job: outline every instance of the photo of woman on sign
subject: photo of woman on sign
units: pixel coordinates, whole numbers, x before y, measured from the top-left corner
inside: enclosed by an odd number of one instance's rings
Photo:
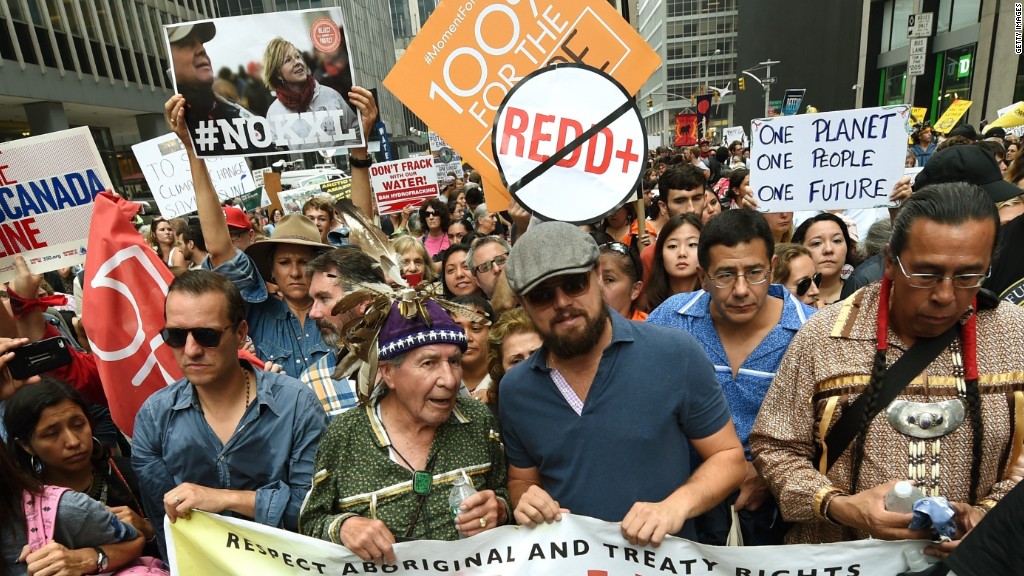
[[[358,138],[358,118],[337,91],[316,81],[305,58],[296,46],[280,37],[276,37],[267,44],[263,60],[263,79],[268,88],[274,91],[276,99],[271,105],[267,114],[275,131],[274,138],[280,145],[284,143],[273,120],[275,116],[312,112],[341,111],[337,123],[333,117],[319,120],[320,130],[333,138],[347,139],[336,135],[339,125],[342,132],[351,132],[353,140]],[[289,123],[293,138],[307,139],[313,129],[312,122],[307,118],[298,118]],[[291,150],[305,150],[335,147],[329,143],[324,144],[306,142],[298,145],[287,145]]]

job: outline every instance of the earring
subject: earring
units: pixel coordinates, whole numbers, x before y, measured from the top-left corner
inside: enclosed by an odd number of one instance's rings
[[[35,474],[38,475],[43,471],[43,465],[41,461],[34,455],[30,455],[30,464]]]

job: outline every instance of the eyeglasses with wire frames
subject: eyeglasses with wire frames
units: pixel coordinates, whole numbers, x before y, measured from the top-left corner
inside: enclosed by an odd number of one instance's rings
[[[508,252],[498,256],[475,267],[474,271],[478,274],[489,272],[494,266],[502,266],[508,261]]]
[[[819,272],[810,277],[807,277],[796,283],[796,295],[802,297],[809,291],[812,281],[815,286],[820,287],[823,278],[823,274]]]
[[[198,345],[205,348],[212,348],[218,346],[222,339],[224,333],[234,329],[239,325],[237,323],[223,329],[208,328],[206,327],[186,328],[166,327],[161,331],[161,336],[166,344],[172,348],[180,348],[184,347],[187,341],[187,336],[191,333],[193,338]]]
[[[767,268],[756,268],[743,273],[729,272],[722,272],[713,276],[708,275],[715,287],[722,289],[729,288],[734,286],[738,278],[743,277],[748,285],[759,285],[768,281],[771,275],[771,267]]]
[[[936,287],[945,280],[949,279],[952,283],[953,287],[959,289],[972,289],[981,287],[985,281],[991,274],[991,266],[985,274],[978,273],[966,274],[962,274],[947,276],[940,274],[912,274],[907,272],[898,255],[896,259],[901,272],[905,277],[909,285],[916,288],[931,289]]]
[[[557,282],[547,282],[534,288],[521,296],[530,305],[537,308],[547,307],[553,303],[557,295],[556,290],[560,289],[566,297],[573,298],[578,297],[587,291],[590,285],[590,272],[574,274],[569,274],[556,277]]]

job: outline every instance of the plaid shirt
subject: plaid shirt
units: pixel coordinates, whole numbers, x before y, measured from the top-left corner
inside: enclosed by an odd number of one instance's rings
[[[301,375],[301,381],[306,384],[313,390],[320,402],[329,420],[334,418],[357,405],[358,399],[355,386],[356,382],[350,379],[338,380],[331,379],[336,366],[336,354],[330,353],[321,358],[311,367]]]

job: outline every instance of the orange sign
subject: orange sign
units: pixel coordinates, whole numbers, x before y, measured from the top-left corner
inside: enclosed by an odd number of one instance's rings
[[[440,4],[384,81],[385,86],[437,133],[475,169],[479,171],[485,183],[488,210],[494,211],[506,209],[510,196],[501,181],[491,148],[492,125],[499,106],[512,86],[530,73],[550,63],[578,63],[600,69],[612,76],[633,95],[660,64],[660,58],[606,0],[558,0],[557,6],[546,0],[500,0],[489,2],[478,0],[446,0]]]

